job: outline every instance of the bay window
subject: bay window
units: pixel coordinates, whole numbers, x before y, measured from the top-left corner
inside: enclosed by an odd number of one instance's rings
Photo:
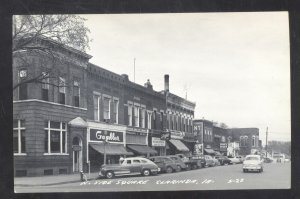
[[[45,72],[43,72],[42,75],[43,75],[42,84],[42,100],[47,101],[49,101],[49,77],[48,79],[49,74]]]
[[[73,102],[75,107],[79,107],[80,103],[80,85],[78,81],[74,81],[73,86],[73,100],[74,98]]]
[[[65,99],[66,95],[65,97],[66,90],[66,86],[65,79],[61,77],[59,77],[59,103],[61,104],[65,104],[65,100],[66,101]]]

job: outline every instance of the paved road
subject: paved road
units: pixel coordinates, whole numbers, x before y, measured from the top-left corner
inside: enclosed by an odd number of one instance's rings
[[[264,173],[242,173],[242,164],[236,165],[220,166],[200,169],[169,174],[162,174],[155,176],[144,177],[142,176],[124,177],[116,178],[111,180],[101,179],[89,181],[85,184],[79,182],[77,183],[71,183],[60,185],[44,186],[22,187],[15,187],[15,191],[18,193],[25,192],[104,192],[127,191],[156,191],[189,190],[218,190],[241,189],[286,189],[290,188],[291,168],[291,163],[279,164],[275,163],[273,164],[264,164]]]

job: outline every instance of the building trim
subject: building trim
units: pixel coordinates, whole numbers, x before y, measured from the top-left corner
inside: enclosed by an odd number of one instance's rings
[[[74,106],[69,105],[61,104],[58,103],[45,101],[36,99],[29,99],[27,100],[21,100],[13,101],[13,103],[17,103],[30,102],[40,102],[42,103],[56,105],[61,106],[69,108],[80,109],[78,110],[83,110],[87,111],[87,108],[76,107]]]

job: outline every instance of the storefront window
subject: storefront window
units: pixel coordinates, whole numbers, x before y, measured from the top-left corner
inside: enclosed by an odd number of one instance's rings
[[[25,149],[26,144],[25,135],[25,129],[24,120],[14,120],[13,137],[13,150],[15,154],[25,154],[26,152],[26,147]]]
[[[65,123],[61,122],[58,122],[48,121],[48,125],[45,129],[45,153],[50,154],[65,154],[67,151],[67,132]]]

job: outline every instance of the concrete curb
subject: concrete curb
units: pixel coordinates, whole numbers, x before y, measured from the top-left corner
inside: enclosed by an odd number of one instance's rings
[[[73,180],[71,181],[57,182],[53,183],[41,184],[14,184],[14,186],[24,187],[28,187],[41,186],[46,186],[57,185],[66,184],[73,183],[77,182],[80,183],[83,181],[77,180]],[[96,178],[90,178],[92,179],[88,179],[87,181],[96,180]]]

